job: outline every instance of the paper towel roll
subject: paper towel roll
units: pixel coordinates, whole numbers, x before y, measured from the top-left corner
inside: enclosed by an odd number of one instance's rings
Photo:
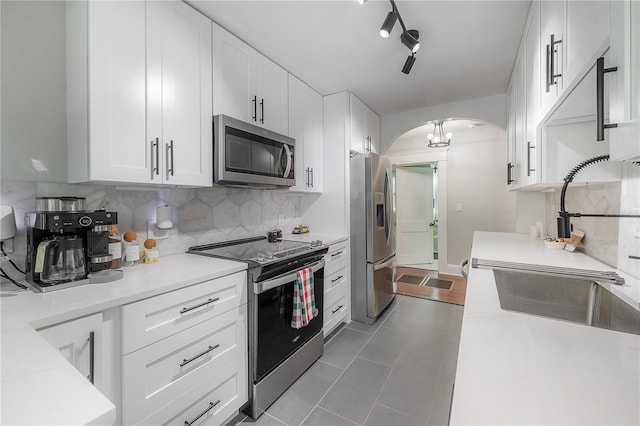
[[[157,228],[162,229],[169,229],[173,227],[172,216],[172,211],[171,206],[167,205],[157,207],[156,216],[156,224]]]

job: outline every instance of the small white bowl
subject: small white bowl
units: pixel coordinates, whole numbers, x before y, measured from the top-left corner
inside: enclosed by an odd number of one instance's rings
[[[566,243],[564,241],[560,242],[556,241],[546,241],[545,239],[544,243],[545,247],[550,249],[561,250],[565,247]]]

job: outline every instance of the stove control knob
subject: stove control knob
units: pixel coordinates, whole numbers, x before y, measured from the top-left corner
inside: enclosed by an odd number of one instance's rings
[[[267,252],[266,257],[268,259],[273,259],[273,253],[271,252]]]
[[[322,241],[320,240],[313,240],[315,241],[311,241],[311,247],[318,247],[322,245]]]
[[[261,262],[264,261],[265,258],[263,254],[259,253],[257,256],[257,261]]]

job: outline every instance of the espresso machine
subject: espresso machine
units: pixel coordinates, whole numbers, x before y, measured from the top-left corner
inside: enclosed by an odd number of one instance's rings
[[[36,211],[25,213],[25,222],[27,234],[26,279],[37,291],[45,292],[72,287],[91,282],[103,282],[121,278],[121,270],[119,276],[108,270],[112,258],[108,250],[108,232],[112,225],[117,224],[117,213],[103,210],[85,211],[85,199],[78,197],[37,197],[36,202]]]

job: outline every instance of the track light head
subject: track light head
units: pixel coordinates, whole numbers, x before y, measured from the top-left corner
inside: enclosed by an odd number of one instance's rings
[[[420,43],[418,42],[419,34],[418,30],[405,30],[401,36],[401,41],[406,47],[410,49],[412,53],[416,53],[420,47]]]
[[[387,15],[380,30],[380,35],[384,38],[388,38],[397,20],[397,15],[394,11],[390,11]]]
[[[409,74],[415,61],[415,54],[412,53],[410,56],[408,56],[402,69],[402,72],[406,74]]]

